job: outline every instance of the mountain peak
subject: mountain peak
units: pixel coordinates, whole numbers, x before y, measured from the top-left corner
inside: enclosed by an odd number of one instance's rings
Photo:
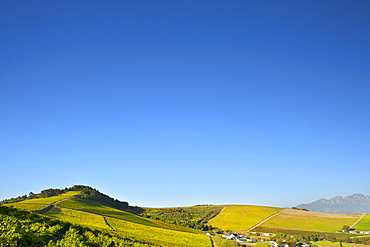
[[[370,213],[370,196],[366,196],[362,194],[355,194],[345,197],[340,196],[336,196],[330,199],[326,199],[322,198],[316,201],[306,204],[301,204],[296,207],[300,208],[305,208],[311,211],[321,212],[334,213],[347,213],[351,214],[356,213]]]

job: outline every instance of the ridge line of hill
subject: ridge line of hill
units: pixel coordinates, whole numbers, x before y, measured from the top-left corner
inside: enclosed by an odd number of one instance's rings
[[[250,232],[251,231],[259,226],[273,217],[281,213],[284,209],[283,209],[278,212],[273,214],[261,221],[257,224],[246,231],[246,232]]]

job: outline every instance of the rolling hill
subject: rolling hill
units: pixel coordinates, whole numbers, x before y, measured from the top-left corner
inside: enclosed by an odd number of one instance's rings
[[[51,246],[159,246],[170,247],[174,246],[183,247],[187,246],[212,247],[209,237],[204,235],[201,231],[141,217],[136,212],[142,212],[140,208],[130,206],[126,203],[111,198],[90,187],[83,187],[76,191],[69,191],[52,197],[28,199],[11,203],[7,203],[0,207],[0,224],[6,227],[0,228],[0,243],[7,243],[19,246],[31,246],[35,244]],[[50,230],[44,226],[37,227],[44,222],[50,222]],[[14,222],[19,223],[24,229],[17,227],[13,229]],[[37,214],[37,222],[32,222]],[[42,211],[42,214],[32,213]],[[43,235],[40,239],[40,231]],[[93,244],[98,242],[102,244]]]
[[[143,208],[131,206],[127,203],[112,198],[91,187],[78,185],[61,190],[55,189],[48,189],[39,194],[32,194],[7,200],[0,205],[0,222],[3,227],[0,230],[0,243],[14,244],[20,246],[72,246],[67,244],[73,243],[74,246],[145,246],[212,247],[219,237],[205,236],[205,230],[214,233],[229,232],[237,232],[249,235],[254,232],[296,235],[303,234],[314,234],[315,238],[321,240],[328,240],[317,236],[334,236],[333,239],[343,239],[343,241],[351,241],[351,235],[340,232],[344,225],[363,231],[370,231],[370,215],[358,214],[342,214],[322,213],[273,207],[246,205],[210,205],[187,207],[165,208]]]

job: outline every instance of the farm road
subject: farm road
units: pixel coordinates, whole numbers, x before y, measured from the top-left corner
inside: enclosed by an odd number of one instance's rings
[[[66,198],[68,199],[64,199],[57,202],[53,204],[53,207],[61,209],[69,210],[78,212],[90,214],[98,216],[103,217],[103,218],[105,222],[108,227],[115,231],[115,230],[109,223],[106,216],[94,213],[84,211],[73,209],[67,208],[56,206],[57,203],[70,199],[71,198]],[[109,218],[111,218],[111,217],[107,217]]]
[[[273,217],[281,213],[282,211],[281,209],[280,211],[268,217],[257,224],[251,228],[246,231],[246,232],[250,232],[251,231],[259,226]]]
[[[351,228],[352,228],[362,219],[366,216],[366,214],[362,214],[357,221],[353,223],[350,227]]]
[[[105,216],[98,214],[84,211],[73,209],[60,207],[56,205],[59,203],[68,200],[73,198],[74,197],[70,197],[58,201],[51,204],[46,207],[47,211],[46,209],[43,213],[44,214],[51,210],[51,209],[55,207],[56,208],[70,210],[85,213],[91,214],[103,217],[104,220],[107,226],[113,230],[115,230],[109,223],[106,217],[107,216]]]

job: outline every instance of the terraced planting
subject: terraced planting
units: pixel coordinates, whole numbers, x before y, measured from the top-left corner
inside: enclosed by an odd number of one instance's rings
[[[209,221],[208,224],[217,227],[221,229],[228,229],[236,231],[244,231],[249,229],[270,216],[282,210],[281,208],[271,207],[258,206],[242,205],[232,205],[230,206],[225,206],[226,208],[219,214],[214,218]]]
[[[75,198],[68,200],[58,203],[58,207],[68,208],[71,209],[78,210],[115,218],[149,226],[169,229],[185,231],[192,232],[200,232],[194,230],[182,227],[178,227],[168,224],[160,222],[157,222],[153,220],[149,220],[127,212],[113,208],[108,206],[103,203],[87,200]]]
[[[202,247],[211,247],[212,245],[209,237],[202,234],[196,234],[176,231],[147,226],[113,218],[107,218],[107,220],[119,236],[125,238],[132,238],[140,240],[144,240],[149,241],[155,244],[166,247],[195,247],[193,246]]]
[[[283,230],[308,231],[319,232],[331,232],[340,231],[344,225],[350,225],[354,223],[361,215],[339,214],[335,214],[321,213],[311,212],[289,209],[284,209],[281,213],[267,221],[261,225],[261,229],[257,228],[254,230],[259,231],[262,229],[276,229],[277,231],[284,232]]]
[[[370,231],[370,216],[369,214],[367,215],[357,223],[354,227],[356,230],[366,231]]]
[[[56,196],[49,197],[45,198],[42,198],[30,199],[19,202],[6,204],[3,205],[9,206],[13,206],[16,208],[22,209],[30,211],[39,210],[44,208],[51,204],[64,199],[69,198],[80,193],[80,191],[70,191],[63,194]]]

